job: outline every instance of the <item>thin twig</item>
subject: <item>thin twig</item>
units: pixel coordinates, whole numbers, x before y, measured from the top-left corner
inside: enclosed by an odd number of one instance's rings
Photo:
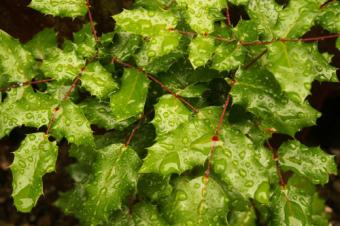
[[[274,161],[275,161],[277,174],[279,178],[280,185],[281,187],[285,187],[286,185],[286,183],[283,176],[279,162],[279,160],[278,151],[274,149],[268,140],[267,139],[266,143],[268,147],[272,152],[273,157],[272,157]]]
[[[330,3],[335,2],[337,1],[335,0],[329,0],[327,1],[320,6],[320,9],[322,9],[329,5]]]
[[[86,0],[86,5],[88,13],[88,16],[89,20],[92,33],[94,38],[97,43],[98,43],[99,39],[98,40],[97,32],[95,28],[94,20],[91,12],[91,7],[92,7],[90,3],[90,0]]]
[[[211,146],[208,159],[207,166],[207,167],[204,173],[202,190],[201,191],[202,197],[198,211],[200,211],[201,211],[201,206],[204,205],[206,198],[207,191],[207,187],[209,182],[209,178],[211,173],[212,164],[212,160],[216,149],[217,142],[218,142],[220,138],[219,137],[220,131],[222,127],[225,115],[230,102],[231,96],[232,95],[228,94],[221,114],[219,120],[218,124],[215,130],[214,135],[211,139]],[[201,213],[199,212],[199,213],[201,217]]]

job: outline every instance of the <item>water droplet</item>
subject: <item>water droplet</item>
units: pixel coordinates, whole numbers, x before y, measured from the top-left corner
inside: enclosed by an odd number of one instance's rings
[[[326,157],[321,157],[321,160],[324,164],[327,160]]]
[[[255,199],[259,202],[263,204],[265,204],[269,203],[269,195],[270,187],[268,183],[267,182],[263,182],[258,188],[255,193]]]
[[[75,138],[72,134],[71,137],[70,135],[68,139],[69,143],[73,143],[75,140]]]
[[[26,118],[31,119],[34,117],[32,113],[29,113],[25,114]]]
[[[214,168],[216,173],[221,173],[225,172],[226,166],[226,164],[224,160],[220,159],[218,161],[217,159],[214,163]]]
[[[186,137],[185,136],[182,140],[183,144],[188,144],[189,142],[188,138]]]
[[[240,171],[239,169],[239,175],[243,177],[245,177],[247,174],[245,170],[241,169]]]
[[[245,186],[250,187],[252,187],[254,184],[254,182],[249,180],[247,182],[246,180]]]
[[[180,201],[185,201],[187,199],[187,195],[184,191],[180,190],[178,190],[176,194],[176,199]]]
[[[238,161],[237,160],[233,160],[232,163],[235,167],[236,166],[238,165]]]

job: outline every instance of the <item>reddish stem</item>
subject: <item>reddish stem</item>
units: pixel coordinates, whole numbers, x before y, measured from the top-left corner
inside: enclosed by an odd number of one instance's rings
[[[92,33],[96,42],[98,43],[99,39],[98,40],[97,32],[95,28],[94,20],[91,12],[91,7],[92,7],[90,3],[90,0],[86,0],[86,6],[88,10],[88,16],[89,20]]]
[[[285,187],[286,185],[286,183],[283,176],[279,162],[279,160],[278,151],[274,149],[268,140],[267,139],[266,143],[268,147],[272,152],[273,153],[272,157],[273,155],[273,160],[275,161],[277,174],[279,178],[280,184],[281,187]]]
[[[227,7],[225,11],[226,17],[226,24],[227,26],[231,26],[232,25],[231,20],[231,18],[229,9],[229,5],[228,4],[227,6]],[[228,2],[227,0],[227,5],[228,3]]]
[[[142,73],[148,78],[159,85],[165,90],[177,99],[179,100],[193,111],[198,114],[199,110],[197,109],[190,103],[182,97],[177,94],[174,92],[155,77],[149,73],[145,71],[145,69],[129,64],[120,60],[115,57],[112,58],[112,63],[117,63],[127,68],[134,68]]]
[[[320,6],[320,9],[322,9],[329,5],[331,3],[337,1],[335,0],[329,0],[327,1]]]
[[[65,95],[63,99],[63,101],[67,100],[68,99],[70,95],[73,91],[75,88],[77,84],[80,80],[80,75],[78,75],[72,84],[70,88]],[[85,68],[82,68],[82,72],[84,69]]]
[[[211,139],[211,147],[210,151],[207,165],[207,169],[205,170],[204,175],[203,181],[204,185],[202,189],[202,192],[203,200],[205,199],[206,191],[209,180],[210,175],[211,173],[212,163],[212,159],[216,149],[216,145],[219,140],[219,136],[220,132],[226,112],[230,102],[231,97],[229,93],[225,102],[223,110],[220,116],[218,124],[216,128],[214,136]]]

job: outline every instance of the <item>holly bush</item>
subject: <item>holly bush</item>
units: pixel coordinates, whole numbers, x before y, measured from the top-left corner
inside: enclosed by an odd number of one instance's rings
[[[55,30],[51,28],[45,29],[23,44],[0,30],[0,77],[1,97],[0,138],[8,136],[14,128],[23,126],[36,128],[36,132],[27,134],[17,150],[11,166],[14,204],[19,211],[29,213],[43,194],[42,176],[55,170],[59,146],[66,141],[69,145],[69,155],[78,160],[67,168],[74,181],[73,189],[61,194],[55,205],[65,212],[78,218],[82,225],[287,225],[329,225],[324,202],[317,193],[316,186],[327,184],[330,174],[337,174],[337,168],[333,157],[317,147],[309,147],[301,143],[295,136],[301,129],[314,125],[320,114],[306,99],[310,94],[312,81],[338,82],[336,68],[330,65],[332,56],[318,52],[318,40],[336,39],[339,48],[340,18],[340,2],[320,0],[291,0],[283,4],[269,0],[136,0],[131,8],[113,16],[116,25],[113,32],[97,34],[89,0],[32,0],[29,7],[56,17],[82,17],[88,15],[88,23],[69,40],[58,42]],[[231,24],[230,5],[243,8],[249,17]],[[320,37],[307,36],[313,26],[319,26],[332,34]],[[273,147],[271,140],[273,134],[284,134],[289,138],[278,147]]]

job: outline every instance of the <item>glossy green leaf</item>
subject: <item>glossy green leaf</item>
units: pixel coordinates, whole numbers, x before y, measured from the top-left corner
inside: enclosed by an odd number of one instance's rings
[[[77,145],[93,145],[94,139],[93,141],[93,136],[89,121],[86,118],[80,107],[69,101],[64,101],[60,106],[55,116],[55,121],[52,126],[51,130],[51,134],[56,138],[60,140],[64,137],[67,139],[69,143],[73,143]]]
[[[320,114],[306,102],[299,103],[294,96],[288,95],[282,91],[279,84],[271,73],[260,68],[253,68],[253,67],[247,70],[239,70],[236,75],[236,82],[232,90],[232,94],[234,102],[243,106],[261,120],[261,127],[265,130],[270,130],[293,135],[299,130],[304,127],[307,127],[313,125]]]
[[[161,71],[165,71],[173,64],[176,59],[180,57],[183,53],[180,48],[181,46],[180,39],[180,35],[176,33],[168,33],[163,34],[162,36],[151,37],[148,41],[146,41],[140,51],[134,56],[138,66],[142,67],[146,70],[151,73],[157,73]]]
[[[228,205],[229,200],[226,193],[222,188],[213,178],[209,178],[208,186],[207,184],[206,188],[203,182],[204,177],[197,177],[193,179],[183,177],[177,179],[175,182],[174,189],[171,195],[163,203],[162,211],[165,217],[171,225],[225,225],[227,221]],[[204,194],[204,197],[201,195]]]
[[[273,29],[279,17],[279,13],[281,10],[281,6],[277,4],[275,0],[250,0],[252,1],[248,1],[248,3],[246,6],[247,11],[250,17],[252,22],[256,25],[255,27],[265,38],[269,40],[269,39],[273,38],[274,34],[273,33]]]
[[[155,116],[153,120],[153,123],[156,129],[157,134],[161,135],[171,131],[175,129],[181,124],[184,122],[188,122],[190,115],[192,114],[190,110],[180,101],[171,95],[169,94],[162,96],[159,100],[159,101],[155,106]]]
[[[0,138],[4,137],[4,136],[9,134],[15,127],[24,125],[26,126],[39,128],[44,125],[48,124],[51,118],[52,111],[57,105],[59,103],[48,95],[40,93],[36,93],[29,87],[27,88],[23,88],[16,90],[12,90],[9,95],[10,95],[4,102],[0,104]],[[20,93],[19,96],[21,97],[17,97],[18,93]]]
[[[148,92],[149,81],[143,73],[138,71],[135,69],[125,69],[124,74],[122,78],[122,84],[120,89],[116,94],[111,95],[110,99],[110,103],[112,111],[118,121],[124,120],[142,113],[143,112],[147,94]]]
[[[331,32],[338,33],[340,33],[340,22],[338,18],[339,17],[340,9],[340,4],[338,1],[334,1],[330,3],[326,6],[326,7],[322,9],[321,14],[318,18],[317,22],[325,29]]]
[[[69,213],[73,213],[83,221],[82,225],[104,224],[108,222],[113,211],[120,209],[122,201],[126,198],[129,193],[133,192],[137,184],[137,171],[140,165],[140,160],[136,153],[131,148],[127,148],[121,144],[113,144],[102,149],[96,150],[98,158],[91,160],[93,161],[92,170],[93,174],[90,175],[86,181],[82,181],[81,185],[73,191],[63,194],[57,205],[65,210]]]
[[[112,55],[123,61],[124,61],[128,59],[135,54],[142,44],[142,38],[140,35],[136,35],[129,32],[116,32],[110,40],[111,41],[105,44],[108,46],[109,50],[106,54],[110,56]]]
[[[43,62],[40,67],[46,77],[50,77],[60,81],[71,81],[80,74],[81,70],[85,65],[85,61],[79,58],[75,51],[65,52],[58,48],[54,48]]]
[[[274,28],[274,32],[276,37],[287,38],[297,38],[301,36],[305,33],[310,30],[310,29],[315,23],[316,18],[320,12],[320,5],[325,1],[321,0],[291,0],[288,4],[283,10],[279,12],[279,16],[275,27]]]
[[[33,59],[32,54],[23,48],[19,41],[13,38],[8,34],[0,29],[0,87],[4,86],[8,82],[24,82],[29,80],[33,78],[34,76],[33,70],[32,70],[34,62]]]
[[[99,100],[94,98],[89,98],[79,104],[79,105],[84,113],[89,122],[93,125],[96,125],[102,128],[109,130],[116,128],[121,129],[119,128],[127,127],[131,122],[132,124],[133,120],[117,121],[110,108],[109,103],[103,102],[99,102]]]
[[[46,58],[49,53],[53,48],[57,47],[57,35],[54,29],[49,28],[45,28],[45,29],[35,35],[30,41],[25,44],[25,48],[30,51],[35,59],[39,59],[42,60]]]
[[[250,207],[244,211],[232,211],[230,215],[229,224],[227,225],[234,226],[256,226],[256,216],[254,208]]]
[[[137,7],[140,6],[147,9],[166,9],[171,6],[175,2],[172,0],[156,0],[158,1],[152,0],[136,0],[133,5]]]
[[[82,72],[81,79],[82,86],[93,95],[99,98],[100,99],[104,99],[108,98],[111,93],[118,89],[118,85],[117,83],[112,77],[111,73],[106,70],[100,63],[96,61],[86,66],[85,70]]]
[[[140,171],[142,173],[158,173],[166,176],[175,173],[181,174],[185,171],[193,168],[194,166],[203,165],[209,153],[211,145],[211,138],[214,134],[215,125],[218,120],[218,115],[221,110],[220,108],[210,107],[212,108],[202,109],[195,117],[190,118],[188,122],[184,122],[175,129],[167,133],[157,136],[156,143],[152,146],[148,148],[148,154],[144,161],[143,165]]]
[[[178,6],[185,8],[185,18],[186,22],[190,25],[191,29],[199,33],[199,34],[212,33],[214,30],[214,22],[219,21],[224,19],[224,15],[221,13],[222,9],[227,7],[227,2],[223,0],[213,0],[209,1],[199,0],[177,0]]]
[[[31,210],[36,204],[39,198],[43,193],[43,186],[42,177],[46,174],[54,171],[57,158],[58,150],[56,142],[50,142],[44,133],[32,133],[34,134],[29,134],[21,144],[19,148],[14,154],[14,160],[11,166],[11,169],[13,177],[13,191],[12,195],[14,200],[14,203],[18,211],[23,212],[30,212]]]
[[[232,128],[226,123],[220,134],[223,145],[217,148],[213,157],[213,161],[212,163],[215,173],[234,190],[238,192],[246,198],[254,198],[261,203],[269,203],[269,190],[270,176],[271,168],[273,168],[273,162],[271,158],[271,153],[263,148],[257,148],[248,137],[242,134],[237,128]]]
[[[271,225],[280,225],[284,226],[299,225],[312,225],[312,209],[313,199],[315,192],[315,188],[303,179],[293,176],[285,187],[279,187],[278,185],[274,191],[273,196],[271,200],[271,204],[272,214]]]
[[[170,225],[166,222],[158,211],[156,206],[150,204],[145,202],[141,202],[143,203],[139,203],[132,208],[132,214],[133,212],[132,218],[135,225],[142,226],[166,226]]]
[[[268,59],[268,64],[266,65],[269,71],[271,71],[281,86],[282,90],[296,97],[297,101],[303,102],[305,98],[309,95],[312,81],[316,79],[325,80],[336,81],[336,77],[335,68],[329,65],[326,59],[317,51],[317,47],[315,45],[300,43],[285,43],[277,42],[269,46]]]
[[[236,44],[232,43],[227,44],[225,43],[221,43],[216,49],[215,53],[212,59],[212,63],[211,68],[220,71],[229,71],[235,69],[241,65],[243,64],[245,55],[244,54],[243,47],[237,46]]]
[[[43,13],[55,16],[68,17],[72,17],[83,16],[87,13],[86,1],[82,0],[46,0],[32,0],[28,7],[30,7]]]
[[[168,30],[176,27],[178,19],[172,12],[166,11],[162,12],[154,10],[148,10],[141,8],[130,10],[125,10],[121,13],[117,15],[113,16],[113,18],[116,22],[117,26],[121,28],[125,31],[144,36],[161,36],[161,35],[169,32]]]
[[[164,177],[160,175],[156,174],[142,174],[138,181],[138,190],[139,194],[140,194],[147,197],[152,201],[157,201],[166,198],[170,195],[172,191],[172,187],[169,183],[170,179],[170,177]]]
[[[311,148],[305,146],[301,144],[297,141],[290,141],[285,143],[280,147],[279,152],[279,160],[281,167],[285,170],[291,170],[298,174],[302,175],[309,179],[312,183],[317,184],[324,184],[328,182],[329,174],[337,174],[337,169],[336,164],[334,160],[334,156],[327,154],[317,147]]]
[[[212,56],[214,52],[215,48],[215,40],[212,38],[199,35],[190,43],[189,48],[189,59],[191,62],[195,70],[198,67],[203,66],[207,63]]]
[[[96,54],[96,41],[92,33],[91,27],[90,23],[86,23],[81,30],[75,33],[74,32],[73,38],[73,42],[72,42],[68,40],[64,43],[64,50],[69,51],[75,50],[78,56],[80,57],[87,58],[94,57]]]

